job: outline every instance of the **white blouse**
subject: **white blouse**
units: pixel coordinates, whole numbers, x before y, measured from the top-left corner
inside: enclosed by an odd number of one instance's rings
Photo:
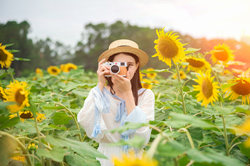
[[[154,111],[155,97],[152,91],[153,90],[141,88],[138,92],[138,104],[132,111],[128,116],[127,113],[125,101],[117,96],[112,94],[104,87],[102,92],[97,85],[96,87],[92,88],[84,102],[84,104],[77,116],[78,123],[84,128],[86,133],[89,138],[93,139],[99,143],[98,151],[102,153],[110,159],[105,159],[97,158],[100,162],[102,166],[112,166],[112,156],[122,157],[121,153],[127,152],[128,146],[110,146],[109,143],[117,142],[121,139],[127,140],[131,138],[135,135],[137,135],[145,138],[145,145],[149,142],[151,131],[149,127],[145,126],[138,129],[137,130],[131,129],[120,134],[118,132],[114,133],[109,132],[105,133],[105,131],[114,129],[119,127],[125,124],[125,122],[131,122],[146,123],[154,119]],[[138,154],[141,155],[143,150]]]

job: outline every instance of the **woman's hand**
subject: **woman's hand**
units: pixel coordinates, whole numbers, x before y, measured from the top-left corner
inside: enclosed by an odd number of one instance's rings
[[[112,73],[111,72],[112,78],[113,76],[112,81],[115,86],[117,91],[118,90],[120,93],[121,94],[122,94],[132,91],[131,88],[130,76],[129,72],[127,72],[127,76],[126,78],[118,74],[114,74]]]
[[[98,64],[97,74],[98,76],[98,85],[101,90],[102,90],[105,85],[106,80],[104,75],[109,75],[110,73],[110,68],[109,66],[105,66],[103,63],[105,62],[105,59],[102,59]]]

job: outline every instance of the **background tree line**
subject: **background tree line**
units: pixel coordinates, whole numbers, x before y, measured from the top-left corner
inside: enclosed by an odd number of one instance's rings
[[[20,61],[14,61],[11,67],[15,69],[16,76],[24,76],[32,72],[38,67],[44,69],[51,65],[59,65],[67,62],[71,62],[77,65],[83,65],[85,70],[89,70],[96,71],[97,67],[97,59],[101,53],[107,49],[109,44],[116,39],[125,38],[133,40],[137,42],[142,50],[148,53],[150,59],[148,64],[144,68],[152,67],[159,69],[166,68],[166,65],[155,58],[150,57],[155,53],[154,44],[154,40],[157,38],[155,29],[149,27],[145,27],[134,25],[132,25],[128,22],[117,21],[111,24],[102,23],[96,24],[90,23],[86,24],[81,34],[81,40],[73,47],[64,45],[64,44],[58,41],[53,41],[49,38],[36,40],[27,37],[31,30],[30,24],[26,21],[23,21],[19,23],[15,21],[8,21],[6,24],[0,23],[0,43],[5,44],[13,43],[14,45],[8,48],[19,50],[19,52],[15,53],[15,57],[30,59],[30,62]],[[200,52],[203,53],[212,49],[216,45],[223,42],[229,45],[231,49],[233,49],[236,56],[234,59],[248,63],[244,66],[233,66],[236,68],[246,69],[250,67],[250,45],[233,39],[215,39],[209,40],[205,38],[194,38],[189,35],[184,35],[179,33],[182,43],[188,43],[188,47],[201,48]],[[161,29],[160,27],[156,29]]]

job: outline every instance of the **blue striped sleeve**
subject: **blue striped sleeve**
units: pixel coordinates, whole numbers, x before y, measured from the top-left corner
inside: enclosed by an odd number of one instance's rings
[[[143,111],[139,106],[136,106],[129,115],[124,114],[127,116],[124,119],[123,117],[121,123],[124,124],[127,122],[142,123],[146,123],[147,117],[145,113]],[[132,134],[137,130],[134,129],[130,129],[120,134],[124,137],[127,136],[128,136]]]

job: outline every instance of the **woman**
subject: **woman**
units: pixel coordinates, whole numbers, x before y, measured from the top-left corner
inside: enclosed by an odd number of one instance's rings
[[[148,57],[146,53],[138,48],[138,46],[134,41],[123,39],[114,41],[110,44],[109,49],[102,53],[98,59],[98,68],[97,72],[98,78],[98,83],[96,87],[92,88],[87,97],[82,108],[77,116],[78,121],[85,130],[88,137],[93,139],[99,143],[98,151],[99,151],[105,155],[110,159],[98,159],[102,166],[108,166],[113,165],[111,160],[113,156],[121,156],[121,154],[128,151],[129,146],[110,146],[109,143],[113,143],[119,141],[120,139],[127,140],[131,138],[135,135],[141,136],[145,138],[145,145],[149,142],[151,130],[148,126],[142,127],[136,130],[132,129],[126,131],[120,134],[116,133],[104,132],[113,129],[125,124],[125,122],[132,122],[145,123],[151,120],[154,120],[154,106],[155,100],[154,93],[149,89],[142,88],[139,73],[139,69],[148,62]],[[127,62],[127,71],[126,78],[118,74],[114,74],[110,72],[110,67],[103,63],[107,61],[112,62]],[[143,151],[139,151],[138,154],[141,155]],[[105,77],[105,75],[111,75],[111,77]]]

